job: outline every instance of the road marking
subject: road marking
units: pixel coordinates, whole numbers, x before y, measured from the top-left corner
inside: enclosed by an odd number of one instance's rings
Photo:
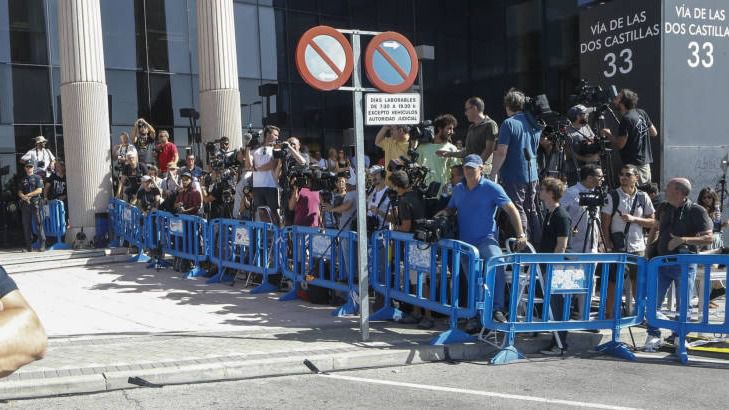
[[[322,374],[319,375],[329,378],[356,382],[360,382],[410,388],[426,390],[446,392],[499,398],[544,403],[565,405],[569,406],[615,410],[637,410],[634,408],[617,406],[595,403],[555,399],[493,392],[454,388],[430,385],[408,383],[392,381],[372,379],[332,374]]]

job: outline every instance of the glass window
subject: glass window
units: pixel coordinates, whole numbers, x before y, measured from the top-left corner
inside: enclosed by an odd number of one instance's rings
[[[149,88],[151,117],[151,122],[158,130],[163,129],[170,129],[173,124],[170,75],[166,74],[151,74],[149,77]]]
[[[144,1],[145,7],[147,45],[148,69],[158,71],[169,71],[169,54],[167,38],[167,29],[165,3],[161,0],[156,0],[152,1]]]
[[[172,107],[174,119],[174,125],[182,125],[186,126],[189,124],[189,120],[180,116],[180,108],[194,108],[193,99],[193,79],[191,75],[176,74],[171,76],[171,87]]]
[[[343,17],[348,19],[349,13],[349,1],[347,0],[328,1],[324,0],[319,2],[321,14],[326,15]]]
[[[9,14],[3,11],[8,10],[8,0],[0,0],[0,63],[5,62],[11,62],[10,46],[9,25]]]
[[[277,46],[276,25],[274,9],[267,7],[259,7],[260,40],[261,60],[261,78],[265,80],[276,80],[278,72],[277,65]],[[238,55],[242,55],[239,48]]]
[[[50,61],[51,65],[60,65],[59,35],[58,26],[58,0],[45,0],[46,13],[46,20],[48,23],[48,39],[50,50]]]
[[[49,67],[44,67],[13,66],[12,71],[13,93],[13,104],[14,119],[16,123],[52,123],[51,106],[50,102],[51,94],[49,79]]]
[[[191,60],[191,71],[194,75],[199,73],[198,64],[198,56],[197,21],[196,4],[196,0],[188,0],[188,14],[189,28],[188,35],[190,44]]]
[[[166,36],[168,50],[169,68],[169,72],[180,73],[191,73],[190,32],[188,28],[188,9],[186,0],[165,0]],[[191,10],[194,14],[194,9]]]
[[[259,41],[258,20],[257,7],[252,5],[244,4],[234,4],[235,22],[238,71],[239,77],[245,77],[260,78],[260,66]]]
[[[111,108],[110,115],[112,124],[116,125],[129,127],[137,118],[138,97],[137,84],[137,76],[135,72],[122,70],[106,70],[107,91],[111,98]]]
[[[410,34],[413,30],[414,16],[413,18],[414,9],[412,1],[408,0],[377,0],[377,11],[379,24],[381,30],[396,31],[410,38]],[[372,7],[372,1],[369,1],[369,7]],[[457,2],[451,2],[449,4],[459,3]]]
[[[13,124],[13,92],[12,79],[11,66],[7,64],[0,64],[0,124]]]
[[[136,23],[134,12],[135,12],[134,0],[101,0],[100,4],[103,34],[104,44],[104,56],[106,68],[120,68],[135,69],[140,66],[137,62],[135,29]]]
[[[26,0],[24,1],[10,1],[8,7],[11,51],[12,61],[16,63],[22,63],[48,65],[48,55],[46,39],[46,26],[43,0]]]
[[[310,14],[288,12],[286,16],[286,23],[285,28],[287,32],[284,35],[288,36],[287,52],[285,58],[285,60],[290,71],[289,77],[291,81],[304,82],[296,70],[295,57],[295,52],[299,39],[303,34],[304,32],[318,24],[317,16]]]
[[[14,132],[14,128],[10,125],[0,125],[0,152],[4,153],[7,152],[15,152]]]
[[[254,128],[260,128],[262,123],[263,113],[263,106],[265,103],[265,98],[260,97],[258,93],[258,88],[260,84],[260,81],[256,79],[249,79],[239,78],[239,87],[241,95],[241,117],[243,126],[246,127],[248,123],[252,123]]]
[[[285,3],[287,3],[288,8],[292,10],[296,10],[312,12],[317,12],[317,1],[307,0],[289,0]],[[339,1],[341,0],[336,0]]]

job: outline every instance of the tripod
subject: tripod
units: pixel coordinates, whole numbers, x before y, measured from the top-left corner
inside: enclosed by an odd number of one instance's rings
[[[610,188],[614,188],[618,186],[619,182],[615,173],[614,150],[606,146],[608,141],[604,138],[600,138],[600,164],[605,176],[605,180]],[[599,112],[597,119],[598,136],[601,129],[607,128],[607,123],[605,115],[606,111],[610,113],[612,119],[619,125],[621,122],[613,110],[608,106],[604,106]]]

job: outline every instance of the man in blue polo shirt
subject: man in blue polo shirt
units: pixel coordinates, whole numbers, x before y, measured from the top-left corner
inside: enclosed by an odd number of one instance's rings
[[[457,214],[459,233],[459,239],[478,248],[480,257],[485,260],[502,254],[498,242],[498,230],[495,219],[497,208],[501,208],[506,212],[517,235],[517,249],[523,249],[528,239],[524,232],[518,210],[501,187],[483,176],[483,161],[479,155],[472,154],[465,157],[463,166],[464,170],[465,182],[459,183],[455,188],[447,208],[439,213],[451,215]],[[506,318],[503,312],[505,291],[505,274],[503,268],[497,270],[494,293],[494,319],[501,322],[505,322]]]

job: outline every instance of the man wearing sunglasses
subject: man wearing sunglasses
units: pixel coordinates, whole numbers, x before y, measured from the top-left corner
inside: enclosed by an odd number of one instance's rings
[[[649,195],[637,189],[638,177],[638,169],[633,165],[624,165],[619,174],[620,186],[609,193],[606,204],[602,210],[602,229],[608,252],[629,253],[641,256],[645,256],[646,242],[643,229],[649,229],[653,227],[655,210]],[[607,316],[612,317],[615,277],[615,272],[611,272],[609,280],[607,311]],[[634,266],[626,266],[626,272],[631,277],[633,296],[637,288],[636,271]]]

